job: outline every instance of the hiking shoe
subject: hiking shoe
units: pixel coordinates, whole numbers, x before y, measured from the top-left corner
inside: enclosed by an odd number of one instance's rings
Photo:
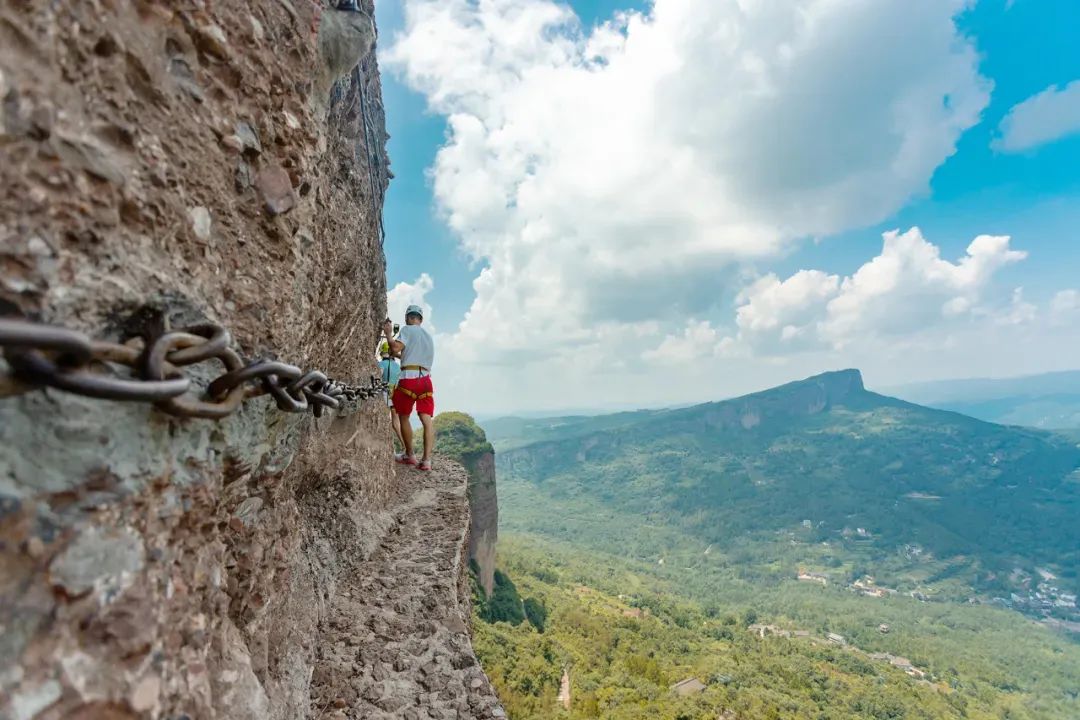
[[[432,470],[432,466],[430,461],[421,461],[416,466],[418,470],[427,472]]]
[[[411,466],[415,466],[419,463],[415,457],[409,456],[403,453],[399,453],[395,455],[395,462],[399,464]]]

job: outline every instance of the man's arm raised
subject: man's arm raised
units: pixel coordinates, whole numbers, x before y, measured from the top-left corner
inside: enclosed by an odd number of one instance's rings
[[[405,347],[405,343],[397,339],[393,338],[393,323],[388,319],[384,322],[383,331],[384,335],[388,343],[390,350],[392,356],[400,358],[402,352]]]

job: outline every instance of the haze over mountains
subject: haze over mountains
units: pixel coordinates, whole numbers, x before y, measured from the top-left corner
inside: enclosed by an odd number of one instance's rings
[[[1080,429],[1080,371],[1064,371],[1021,377],[993,379],[964,379],[913,384],[888,388],[886,392],[909,401],[942,409],[954,410],[980,419],[998,423],[1052,429]]]

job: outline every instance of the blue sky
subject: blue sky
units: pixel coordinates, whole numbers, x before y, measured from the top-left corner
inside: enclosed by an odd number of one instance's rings
[[[1003,121],[1014,107],[1056,85],[1059,90],[1080,78],[1080,53],[1077,49],[1080,3],[1068,0],[982,0],[954,14],[955,38],[975,48],[978,79],[990,94],[979,111],[975,84],[967,84],[976,113],[955,136],[954,151],[940,153],[910,185],[886,193],[885,212],[848,210],[820,223],[778,222],[778,240],[735,260],[715,258],[714,286],[684,271],[671,281],[681,287],[696,281],[715,296],[715,304],[682,328],[658,313],[653,320],[672,332],[649,340],[637,317],[625,319],[641,345],[619,345],[619,352],[663,359],[664,348],[694,354],[707,346],[710,365],[746,379],[716,384],[714,392],[722,396],[835,365],[876,363],[879,384],[952,376],[1008,374],[1054,369],[1078,363],[1055,356],[1077,345],[1061,344],[1062,322],[1042,328],[1038,336],[1052,338],[1041,352],[981,365],[973,359],[997,352],[989,345],[978,354],[942,358],[929,351],[914,366],[893,370],[882,358],[904,352],[914,333],[856,351],[833,332],[828,349],[791,344],[780,352],[764,341],[749,349],[731,350],[747,342],[751,320],[777,298],[762,281],[760,297],[750,290],[757,278],[775,274],[782,295],[785,279],[811,269],[822,286],[819,298],[835,297],[838,286],[882,251],[882,232],[918,227],[943,259],[957,264],[976,235],[1010,236],[1010,249],[1028,253],[1024,260],[1003,260],[961,298],[942,297],[976,318],[1012,312],[1030,323],[996,320],[992,332],[969,325],[942,328],[942,342],[964,343],[965,332],[999,343],[1011,343],[1000,327],[1017,324],[1016,337],[1033,338],[1035,322],[1073,296],[1061,294],[1080,286],[1076,271],[1080,266],[1080,132],[1058,132],[1063,136],[1023,149],[1002,150]],[[509,361],[494,361],[479,377],[512,373],[513,358],[545,355],[552,342],[536,336],[536,348],[519,339],[512,347],[500,347],[499,313],[479,308],[475,320],[491,325],[484,332],[457,330],[477,295],[472,284],[484,267],[505,262],[495,240],[470,238],[471,228],[449,228],[446,213],[472,207],[473,198],[450,198],[453,189],[436,192],[432,169],[438,149],[464,137],[461,127],[448,131],[447,116],[453,113],[473,114],[490,127],[485,111],[503,117],[492,101],[477,105],[462,92],[457,105],[438,94],[458,79],[439,78],[439,49],[399,42],[448,20],[435,16],[427,0],[380,0],[376,6],[393,174],[385,209],[388,286],[405,285],[391,303],[416,294],[415,283],[426,272],[435,286],[420,293],[447,345],[459,342],[455,368],[486,363],[459,349],[464,343],[506,350]],[[452,401],[483,411],[630,405],[616,383],[599,382],[600,391],[582,403],[580,391],[532,394],[517,401],[481,395],[482,380],[475,391],[462,391]],[[652,14],[652,3],[582,0],[568,3],[581,26],[569,35],[588,38],[593,28],[624,9]],[[628,362],[624,382],[646,382],[651,373]],[[753,44],[759,25],[748,23],[737,43]],[[882,69],[883,83],[919,60]],[[858,104],[837,115],[840,122],[858,123]],[[500,0],[514,11],[528,12],[531,0]],[[462,68],[470,61],[447,49],[445,63]],[[629,269],[619,283],[624,287],[642,279],[639,269]],[[522,291],[514,296],[525,308],[544,303]],[[587,335],[602,335],[586,314],[580,321]],[[783,342],[809,328],[793,321]],[[663,395],[644,397],[636,404],[665,404]],[[955,61],[946,41],[937,50],[945,61]],[[927,34],[940,27],[927,9]],[[646,269],[642,293],[653,293]],[[406,4],[415,12],[411,27],[406,22]],[[585,369],[579,360],[563,358],[571,367]],[[580,246],[566,257],[585,259]],[[466,9],[477,9],[466,0],[452,0]],[[524,60],[542,67],[555,60]],[[837,318],[815,320],[822,329]],[[559,340],[575,334],[573,329],[556,334]],[[716,146],[731,142],[718,132]],[[686,312],[673,293],[672,307]],[[758,303],[738,317],[738,307]],[[996,293],[1013,304],[990,299]],[[679,395],[672,402],[698,399]],[[546,383],[541,373],[531,384]],[[497,228],[519,227],[508,221]]]

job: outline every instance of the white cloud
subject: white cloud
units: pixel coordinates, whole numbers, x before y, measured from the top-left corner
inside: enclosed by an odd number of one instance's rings
[[[693,361],[703,361],[722,355],[732,342],[723,337],[717,329],[713,327],[709,321],[701,321],[691,320],[681,334],[666,336],[659,346],[643,353],[643,358],[647,361],[658,364],[673,364],[677,367],[681,367]]]
[[[1062,88],[1052,86],[1014,106],[1002,121],[1000,127],[1001,137],[994,142],[994,147],[1005,152],[1021,152],[1080,132],[1080,80],[1076,80]]]
[[[996,271],[1004,266],[1025,259],[1027,253],[1010,249],[1008,237],[982,235],[975,238],[968,247],[966,255],[955,264],[940,258],[940,249],[926,240],[916,227],[903,234],[896,231],[885,233],[883,252],[842,282],[839,294],[829,302],[822,332],[838,347],[863,334],[903,334],[948,317],[963,316],[973,308]]]
[[[476,299],[451,344],[474,361],[516,364],[579,351],[604,322],[608,336],[632,349],[643,325],[688,317],[712,320],[731,296],[738,262],[774,256],[802,237],[831,233],[881,219],[926,189],[932,172],[954,151],[959,134],[977,122],[988,98],[988,83],[977,73],[977,54],[952,23],[965,0],[793,0],[789,2],[717,2],[713,0],[657,0],[647,13],[629,13],[587,32],[567,6],[544,0],[406,0],[406,26],[383,59],[448,120],[448,137],[431,170],[436,203],[468,252],[487,266],[474,283]]]
[[[803,270],[783,281],[772,273],[758,280],[740,294],[736,318],[738,334],[734,341],[752,347],[756,353],[792,352],[814,346],[840,348],[874,337],[911,335],[926,329],[937,331],[950,322],[961,322],[972,317],[989,317],[998,324],[1019,324],[1033,319],[1036,307],[1024,301],[1022,289],[1013,290],[1004,301],[993,293],[992,279],[1005,266],[1026,259],[1027,253],[1011,249],[1009,237],[980,235],[971,242],[965,255],[955,263],[941,258],[940,249],[925,239],[917,227],[902,233],[895,231],[884,233],[882,252],[844,279],[815,270]]]
[[[790,352],[815,341],[815,324],[827,301],[837,295],[840,285],[840,277],[815,270],[802,270],[782,282],[776,275],[771,273],[759,279],[738,295],[737,302],[742,303],[736,311],[736,321],[739,331],[739,339],[760,351],[770,349],[781,352]]]
[[[390,318],[396,323],[404,323],[405,311],[409,305],[415,304],[422,307],[425,327],[435,333],[435,327],[432,320],[433,309],[426,296],[434,289],[434,281],[428,273],[422,273],[414,283],[400,282],[387,292],[387,307]]]
[[[1006,310],[996,315],[995,320],[999,325],[1022,325],[1034,322],[1038,316],[1038,310],[1037,306],[1025,300],[1023,288],[1016,288],[1013,292],[1010,303]]]
[[[1050,312],[1052,320],[1056,322],[1067,322],[1080,320],[1080,290],[1074,289],[1068,289],[1057,292],[1053,297],[1050,304]]]

